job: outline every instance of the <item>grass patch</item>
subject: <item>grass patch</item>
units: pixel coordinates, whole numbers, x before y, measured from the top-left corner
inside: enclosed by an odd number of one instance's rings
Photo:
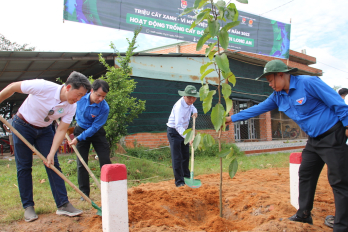
[[[132,157],[128,157],[117,155],[111,159],[113,163],[121,163],[126,165],[128,178],[128,187],[136,186],[142,183],[153,182],[159,182],[165,180],[172,179],[174,185],[173,172],[171,166],[171,160],[170,149],[166,148],[151,150],[139,147],[132,149],[127,149],[127,155]],[[0,162],[0,223],[9,223],[18,220],[22,220],[24,212],[19,195],[15,162],[14,160],[2,159]],[[35,210],[38,214],[49,213],[53,213],[57,209],[52,195],[44,165],[40,159],[36,158],[33,161],[32,174],[33,178]],[[234,150],[238,160],[239,166],[238,171],[246,171],[252,169],[260,169],[278,167],[288,167],[289,163],[289,153],[265,154],[254,156],[246,156],[235,147]],[[199,151],[195,152],[195,176],[205,174],[219,173],[220,167],[220,162],[216,154],[218,150],[217,144],[205,152]],[[77,179],[76,156],[74,155],[60,155],[58,156],[62,171],[68,178],[73,183],[78,186]],[[80,196],[73,188],[66,184],[69,199],[75,207],[84,210],[93,208],[89,203],[85,202],[79,201]],[[98,180],[100,177],[100,172],[99,161],[94,159],[95,155],[91,154],[89,158],[89,166]],[[100,204],[100,192],[94,183],[93,179],[90,177],[91,189],[91,199],[98,204]],[[223,171],[227,172],[230,159],[223,158]],[[223,144],[223,149],[228,147],[228,144]]]

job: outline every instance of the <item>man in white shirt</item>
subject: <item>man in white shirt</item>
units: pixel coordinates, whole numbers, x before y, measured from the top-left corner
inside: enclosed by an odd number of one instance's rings
[[[197,117],[197,110],[193,104],[199,96],[199,94],[194,86],[188,85],[184,91],[178,91],[179,95],[182,96],[174,105],[168,120],[167,127],[167,135],[170,145],[172,161],[172,165],[175,179],[175,185],[178,187],[185,186],[184,177],[190,177],[189,162],[189,144],[184,145],[185,135],[182,134],[188,127],[191,115],[193,113],[192,117]]]
[[[81,215],[82,211],[75,208],[69,203],[64,180],[60,177],[49,167],[53,165],[61,172],[57,156],[57,151],[65,136],[65,134],[75,114],[76,108],[76,103],[91,89],[91,85],[86,76],[77,72],[72,72],[63,86],[58,84],[40,79],[29,80],[12,83],[5,88],[0,93],[0,103],[12,96],[15,92],[20,93],[28,94],[28,96],[19,109],[16,115],[14,116],[12,125],[29,143],[33,144],[40,153],[47,158],[46,169],[52,192],[57,208],[56,214],[62,215],[73,216]],[[34,221],[38,218],[34,209],[33,192],[32,169],[32,152],[29,147],[13,133],[17,171],[18,186],[23,207],[25,209],[24,216],[26,222]],[[61,117],[61,122],[58,127],[55,135],[51,127],[52,122]]]

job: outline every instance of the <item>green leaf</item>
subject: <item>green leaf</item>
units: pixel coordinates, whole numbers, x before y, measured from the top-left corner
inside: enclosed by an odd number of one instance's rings
[[[197,15],[197,19],[193,22],[197,25],[201,22],[206,18],[206,14],[208,13],[205,12],[201,12],[201,13]]]
[[[208,54],[208,58],[211,60],[213,60],[214,56],[217,51],[217,49],[216,49],[212,51]]]
[[[223,83],[222,86],[222,93],[225,98],[227,98],[231,95],[232,89],[231,91],[231,86],[229,84]]]
[[[233,178],[235,175],[238,169],[238,163],[236,158],[234,158],[231,162],[229,166],[229,174],[230,178]]]
[[[196,51],[200,51],[207,40],[211,38],[211,35],[209,34],[204,34],[199,40],[197,43],[196,50]]]
[[[221,0],[220,0],[218,1],[214,4],[214,5],[218,7],[219,8],[224,8],[226,5],[225,1]]]
[[[201,1],[198,6],[197,9],[201,9],[202,8],[209,3],[206,3],[210,0],[201,0]]]
[[[233,147],[230,148],[230,152],[226,157],[227,159],[232,158],[234,154]]]
[[[202,133],[201,136],[200,142],[198,148],[201,150],[205,150],[206,149],[205,146],[204,142],[204,138],[206,134],[204,133]]]
[[[205,114],[211,109],[213,96],[214,95],[216,94],[216,90],[212,90],[211,92],[210,90],[207,96],[203,101],[203,110]]]
[[[193,22],[190,27],[189,30],[191,30],[195,27],[197,26],[196,22]]]
[[[226,18],[228,18],[230,20],[234,21],[238,21],[239,13],[237,9],[235,4],[234,3],[230,3],[227,7],[227,11]]]
[[[187,129],[183,132],[183,135],[185,135],[191,131],[193,129],[191,128]]]
[[[199,132],[195,137],[193,142],[193,146],[194,150],[197,150],[198,146],[199,147],[201,139],[201,135]]]
[[[226,131],[226,114],[227,116],[226,110],[224,113],[225,116],[223,117],[222,130],[222,131]]]
[[[186,134],[186,136],[184,142],[184,144],[188,144],[192,139],[194,134],[192,130],[190,131]]]
[[[204,138],[203,139],[204,146],[207,148],[213,146],[215,144],[215,140],[214,139],[210,134],[205,134]]]
[[[209,88],[208,84],[204,84],[200,89],[199,91],[200,95],[200,101],[203,101],[207,96],[209,92]]]
[[[202,0],[195,0],[193,7],[196,8],[198,8],[199,5]]]
[[[226,24],[221,30],[226,30],[227,31],[232,28],[238,25],[239,25],[240,22],[238,21],[234,21],[236,22],[231,22]]]
[[[209,31],[212,38],[213,38],[217,35],[220,28],[220,26],[219,22],[215,20],[212,20],[208,22]]]
[[[203,74],[207,67],[211,65],[212,63],[213,65],[213,62],[209,62],[205,64],[200,67],[200,73]]]
[[[226,149],[222,151],[221,151],[217,154],[219,158],[220,157],[222,158],[225,157],[230,153],[230,149]]]
[[[219,37],[219,41],[221,46],[225,49],[229,48],[228,47],[229,41],[229,35],[226,30],[223,29],[218,33]]]
[[[217,43],[216,41],[215,43],[211,43],[207,45],[210,47],[206,48],[205,53],[206,56],[208,56],[211,51],[215,46]]]
[[[207,69],[209,70],[205,71],[204,75],[203,73],[202,76],[201,75],[200,80],[203,80],[204,77],[213,71],[215,70],[213,69]]]
[[[239,2],[244,4],[248,4],[248,0],[236,0]]]
[[[229,66],[229,62],[226,54],[224,53],[221,55],[217,55],[215,56],[215,60],[219,68],[220,69],[226,73],[230,72]]]
[[[187,14],[191,12],[196,8],[193,7],[189,7],[185,9],[179,16],[180,17]]]
[[[225,116],[228,116],[229,113],[232,108],[233,104],[233,101],[229,98],[223,98],[225,99],[226,107]]]
[[[225,1],[220,0],[218,1],[214,4],[216,6],[219,11],[219,17],[217,17],[221,20],[223,19],[224,15],[225,8],[226,4]]]
[[[218,103],[213,107],[211,115],[211,120],[213,124],[216,131],[217,132],[219,131],[220,127],[221,127],[223,122],[223,118],[225,115],[225,111],[223,105],[219,103]]]
[[[232,82],[233,87],[234,87],[236,83],[236,77],[235,76],[231,71],[228,77],[228,80],[231,84]]]

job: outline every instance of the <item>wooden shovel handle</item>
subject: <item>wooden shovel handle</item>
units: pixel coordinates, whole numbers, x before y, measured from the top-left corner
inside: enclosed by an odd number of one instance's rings
[[[39,157],[46,163],[47,163],[47,159],[32,145],[11,125],[0,115],[0,119],[12,132],[13,133],[23,142]],[[50,164],[49,167],[50,168],[66,182],[76,191],[88,202],[92,205],[92,201],[70,181],[67,177],[58,170],[54,165]]]
[[[85,162],[83,158],[81,156],[78,150],[75,145],[72,145],[72,147],[78,157],[80,161],[88,172],[94,181],[96,185],[97,185],[100,190],[101,188],[99,181],[98,181],[93,173]],[[70,141],[71,143],[71,141],[70,137],[68,133],[66,133],[65,136],[69,143]],[[57,119],[56,121],[59,126],[59,123]]]

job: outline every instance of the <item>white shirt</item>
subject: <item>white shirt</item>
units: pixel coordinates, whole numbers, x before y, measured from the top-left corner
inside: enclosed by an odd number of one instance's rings
[[[53,120],[60,118],[65,123],[70,124],[76,111],[76,103],[70,105],[67,101],[61,102],[60,97],[60,92],[63,86],[52,82],[41,79],[35,79],[21,82],[21,91],[29,95],[18,110],[29,123],[35,126],[42,127],[46,127],[50,125]],[[48,115],[48,112],[52,109],[54,110],[54,115]],[[51,119],[47,122],[43,121],[47,115]]]
[[[174,105],[168,120],[167,126],[173,128],[175,128],[180,135],[184,138],[185,138],[186,134],[184,137],[183,133],[188,127],[191,115],[191,113],[197,113],[197,110],[192,103],[192,105],[187,105],[183,97],[181,97]]]

